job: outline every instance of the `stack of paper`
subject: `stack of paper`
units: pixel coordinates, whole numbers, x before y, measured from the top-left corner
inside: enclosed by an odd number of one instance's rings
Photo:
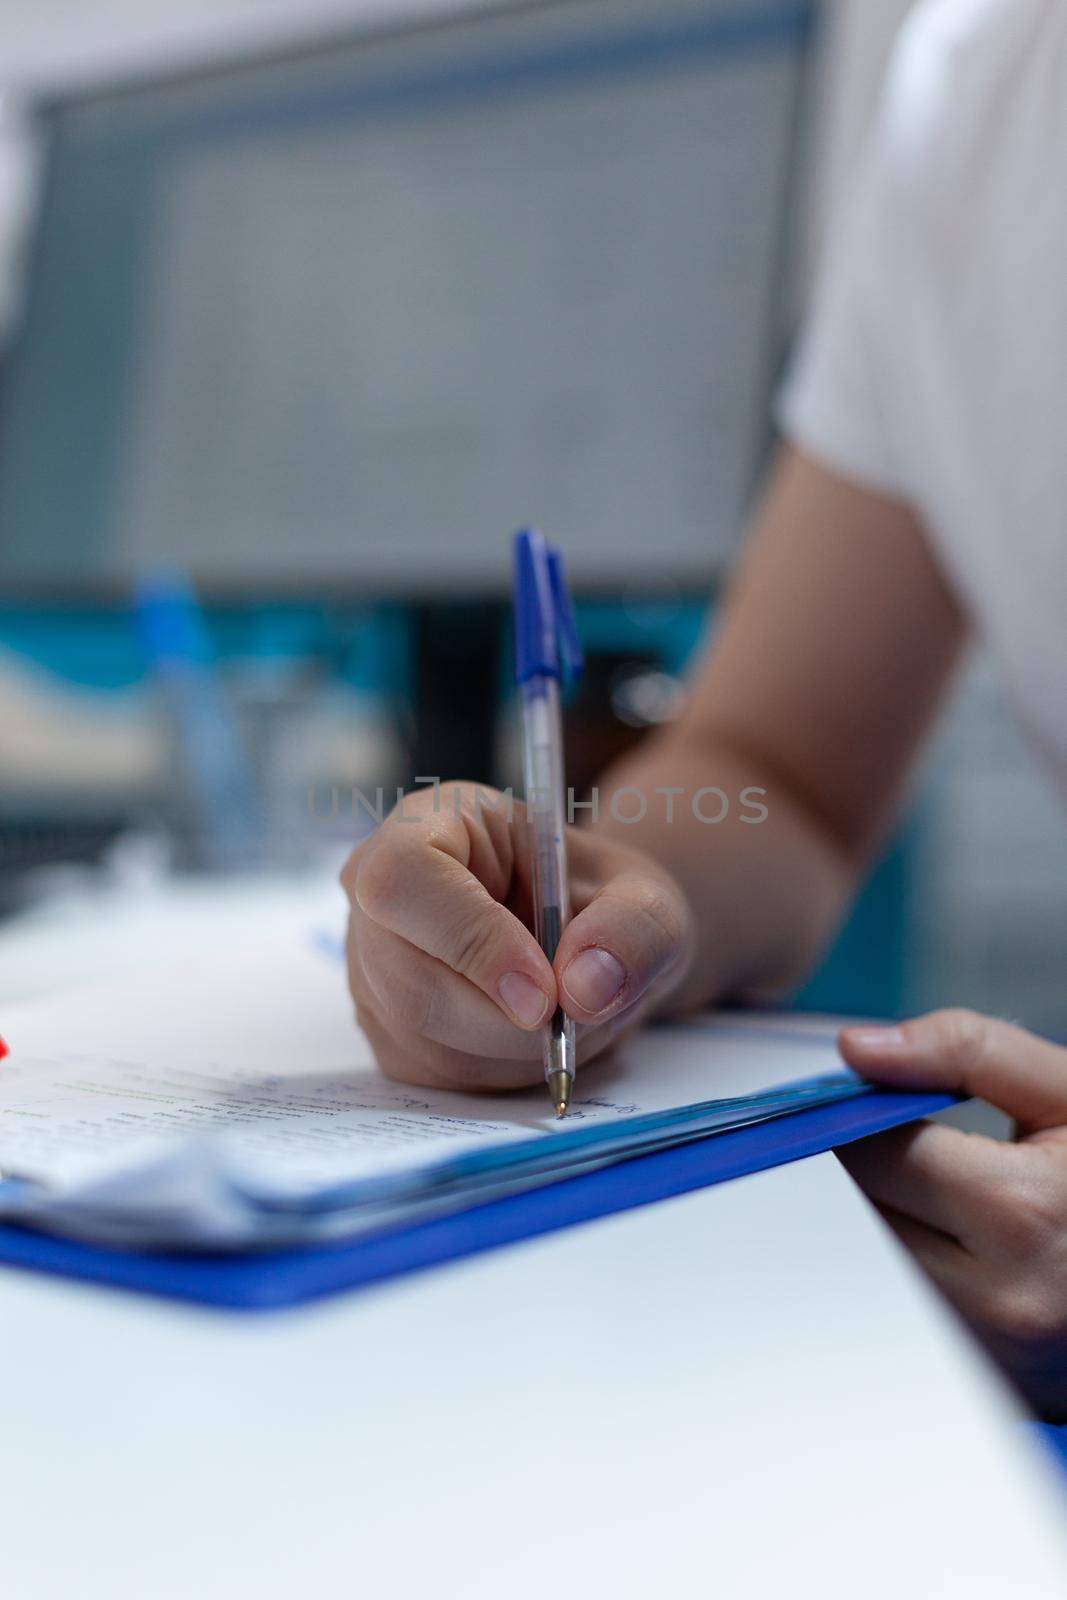
[[[866,1086],[834,1065],[831,1031],[767,1019],[723,1017],[642,1032],[608,1060],[580,1071],[571,1113],[557,1123],[543,1087],[508,1096],[486,1097],[406,1087],[380,1076],[354,1023],[338,970],[311,950],[273,947],[198,971],[70,995],[57,1004],[28,1006],[4,1019],[13,1054],[0,1071],[0,1215],[73,1236],[133,1246],[234,1249],[357,1235],[454,1211],[644,1153],[863,1092]]]

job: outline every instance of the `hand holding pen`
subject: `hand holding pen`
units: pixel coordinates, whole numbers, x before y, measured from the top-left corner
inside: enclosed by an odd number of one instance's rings
[[[342,878],[350,903],[348,969],[357,1015],[383,1070],[393,1078],[422,1085],[471,1090],[504,1090],[535,1085],[549,1061],[571,1081],[550,1084],[553,1108],[566,1105],[576,1064],[591,1060],[619,1037],[685,966],[691,943],[688,907],[672,876],[646,854],[591,827],[563,827],[560,857],[555,856],[557,827],[542,830],[541,940],[537,931],[536,806],[532,840],[524,807],[482,784],[449,783],[415,792],[351,856]],[[553,765],[563,774],[547,698],[532,693],[537,754],[532,790],[556,792]],[[560,932],[550,959],[544,908],[558,907]],[[564,892],[569,878],[571,920],[567,921]]]

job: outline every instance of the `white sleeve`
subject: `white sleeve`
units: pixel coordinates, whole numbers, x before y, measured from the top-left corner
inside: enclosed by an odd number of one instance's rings
[[[908,382],[903,352],[914,290],[914,254],[907,241],[912,210],[902,172],[893,93],[889,90],[849,206],[831,235],[830,248],[807,320],[776,405],[777,422],[786,438],[836,472],[878,492],[907,499],[909,476],[901,448],[902,408],[907,406]]]

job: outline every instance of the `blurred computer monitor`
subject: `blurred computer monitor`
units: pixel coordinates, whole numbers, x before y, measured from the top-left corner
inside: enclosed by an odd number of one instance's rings
[[[0,582],[123,584],[147,565],[177,560],[205,584],[344,585],[432,597],[502,589],[513,527],[537,521],[564,546],[579,586],[699,584],[729,553],[767,436],[768,399],[778,350],[788,200],[814,6],[770,0],[557,0],[177,77],[67,94],[41,106],[49,163],[24,321],[6,368],[0,426]]]

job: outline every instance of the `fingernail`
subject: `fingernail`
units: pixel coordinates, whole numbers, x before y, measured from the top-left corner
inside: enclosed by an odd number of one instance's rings
[[[540,987],[524,974],[513,972],[504,975],[498,986],[498,993],[506,1008],[520,1025],[533,1028],[546,1019],[551,1001]]]
[[[895,1026],[867,1027],[847,1028],[843,1030],[850,1045],[864,1051],[883,1053],[905,1049],[907,1045],[907,1039],[902,1029]]]
[[[594,1015],[607,1008],[622,990],[626,980],[626,971],[615,956],[603,949],[588,948],[575,957],[566,968],[561,981],[568,997],[581,1009]]]

